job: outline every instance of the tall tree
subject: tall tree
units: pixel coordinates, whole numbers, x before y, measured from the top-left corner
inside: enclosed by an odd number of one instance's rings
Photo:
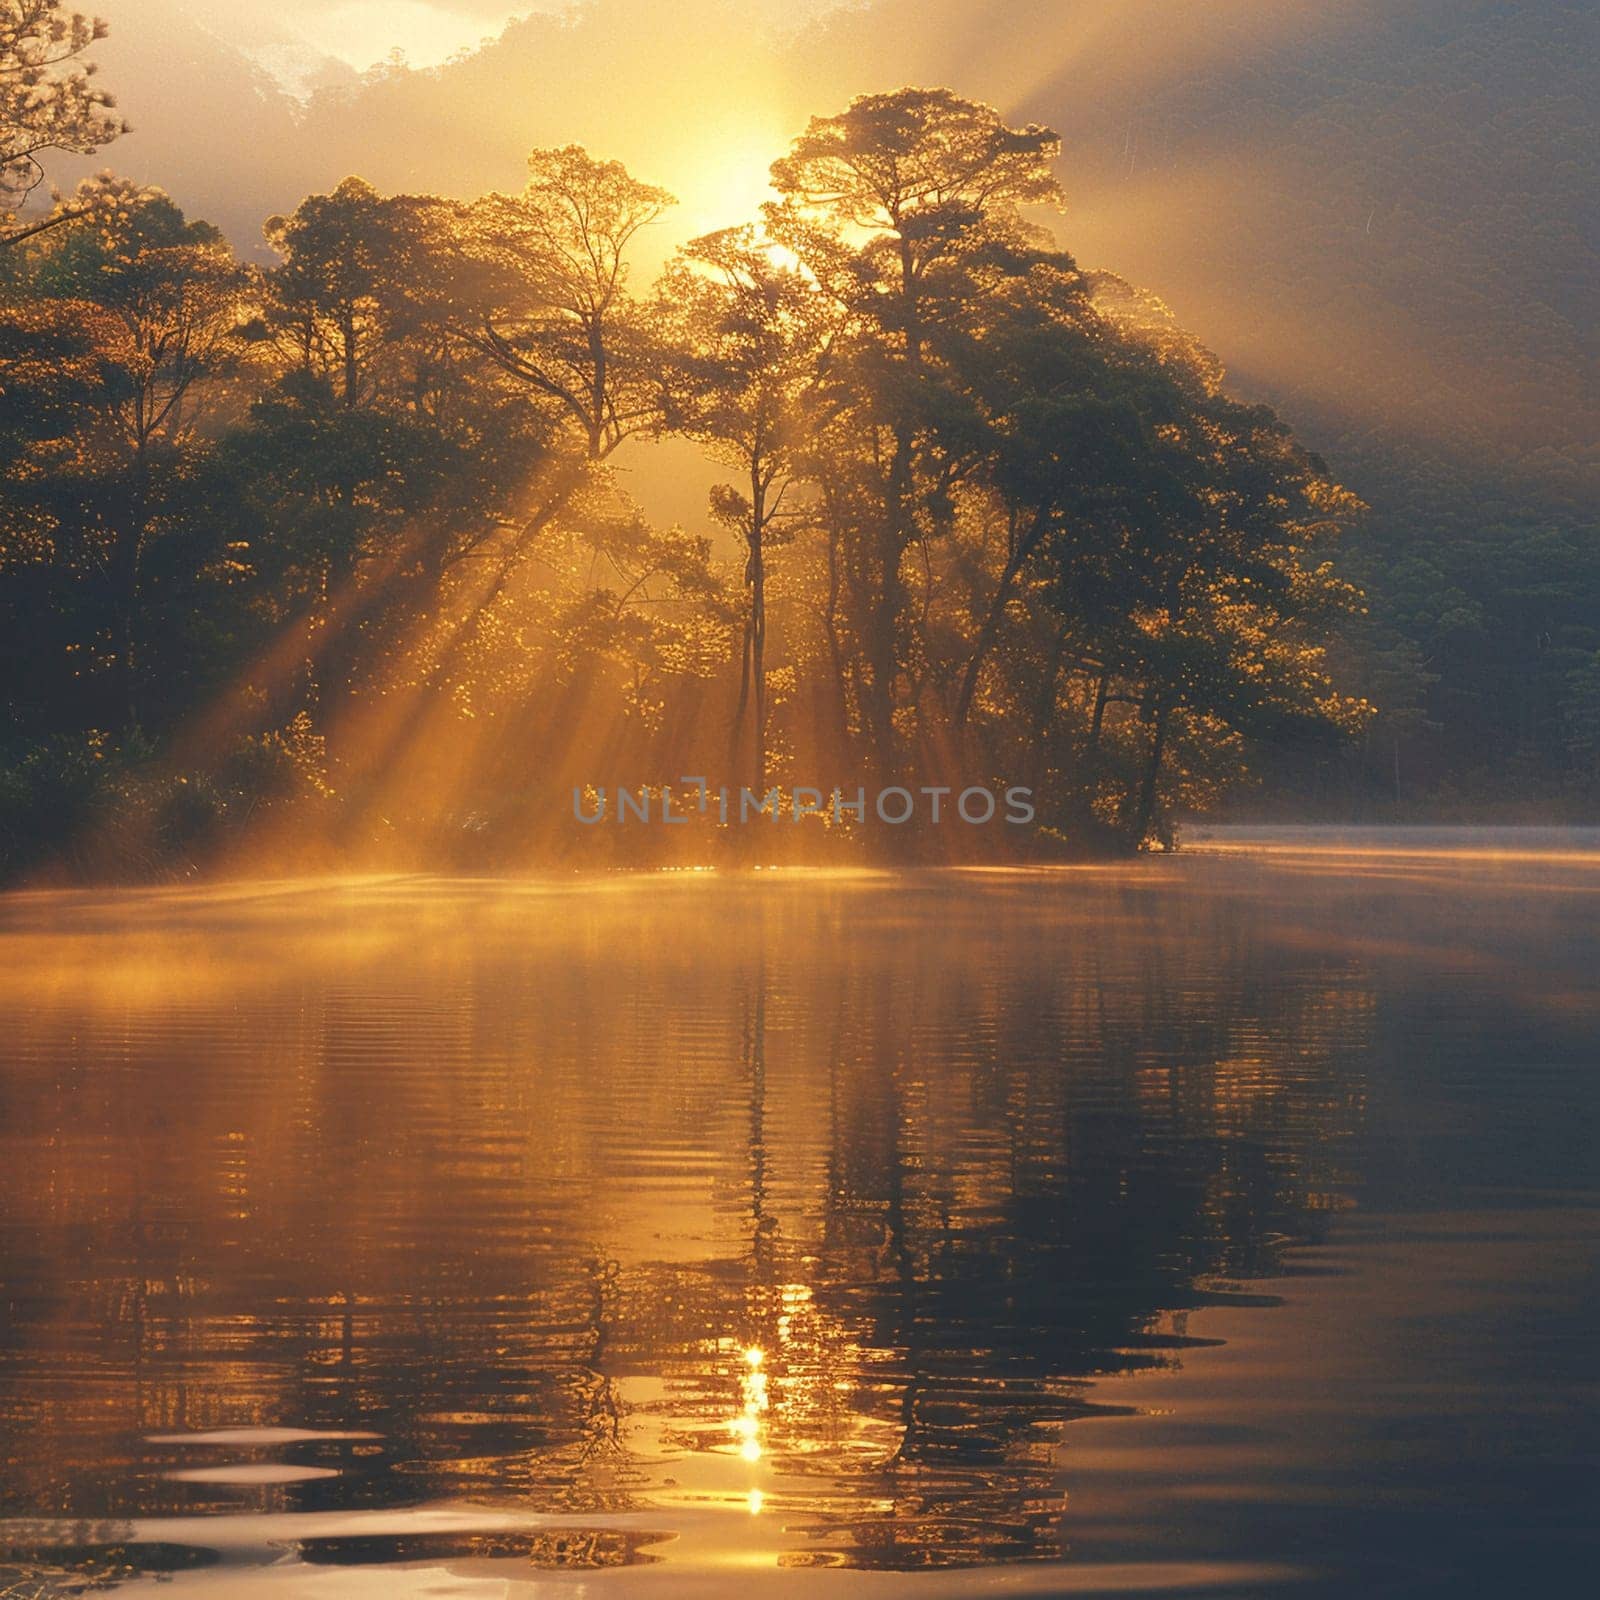
[[[602,462],[627,438],[654,425],[659,405],[648,304],[629,290],[630,250],[640,232],[658,220],[675,202],[666,191],[633,178],[619,162],[596,160],[579,146],[535,150],[528,159],[529,182],[520,196],[491,195],[465,209],[465,248],[482,269],[465,332],[539,400],[576,426],[587,459]]]
[[[267,238],[283,259],[267,275],[258,340],[275,351],[284,375],[253,407],[250,423],[230,440],[230,458],[297,585],[308,641],[317,638],[321,689],[336,699],[352,693],[366,657],[441,604],[446,577],[466,559],[502,542],[544,452],[549,423],[520,404],[515,383],[451,327],[455,213],[440,201],[382,194],[352,177],[266,225]]]
[[[267,325],[294,364],[329,381],[345,409],[356,409],[386,382],[403,381],[403,375],[381,371],[382,356],[414,326],[427,272],[423,207],[406,199],[385,197],[359,178],[346,178],[331,194],[310,196],[290,215],[270,218],[264,227],[267,241],[283,259],[268,278]]]
[[[659,344],[649,305],[629,288],[630,254],[638,235],[675,203],[666,191],[634,179],[620,162],[596,160],[578,145],[534,150],[528,158],[529,182],[519,196],[492,194],[459,209],[455,219],[451,317],[458,336],[494,362],[518,387],[549,438],[543,470],[516,527],[503,542],[470,616],[443,650],[440,672],[472,643],[483,617],[498,600],[541,536],[600,475],[605,462],[625,440],[655,428],[660,416]]]
[[[775,259],[772,243],[748,226],[704,236],[686,247],[664,276],[658,291],[672,352],[668,368],[665,426],[698,441],[740,474],[740,483],[719,485],[711,494],[712,515],[736,534],[744,551],[743,580],[748,598],[743,630],[739,696],[734,716],[735,756],[750,712],[751,770],[759,793],[764,791],[767,762],[766,582],[770,549],[789,540],[810,513],[799,477],[807,446],[804,400],[818,380],[818,367],[837,319],[802,272]]]
[[[962,466],[944,449],[949,433],[934,427],[947,393],[939,370],[928,368],[929,329],[957,293],[961,257],[997,237],[1028,237],[1022,207],[1059,203],[1060,191],[1049,169],[1060,141],[1043,127],[1009,128],[993,110],[944,89],[908,89],[857,98],[841,115],[813,119],[789,154],[772,165],[773,182],[783,199],[767,208],[768,226],[851,317],[851,341],[840,346],[838,368],[856,387],[852,433],[859,446],[849,501],[860,510],[863,493],[878,503],[866,548],[851,551],[866,668],[861,681],[873,743],[882,761],[893,765],[901,735],[895,721],[901,681],[917,679],[920,648],[908,609],[901,567],[908,551],[947,524],[948,490]]]
[[[82,214],[73,208],[60,208],[31,227],[19,225],[16,213],[46,177],[40,157],[52,152],[92,153],[127,130],[124,123],[113,114],[114,99],[92,82],[95,66],[82,60],[85,51],[107,33],[103,22],[63,8],[62,0],[0,0],[0,239],[0,248],[10,247]]]
[[[84,226],[35,237],[25,282],[39,298],[91,305],[106,341],[95,350],[94,379],[83,387],[73,429],[71,455],[63,461],[56,485],[56,514],[64,526],[93,545],[111,620],[109,651],[116,686],[112,725],[127,730],[140,721],[140,648],[141,586],[146,556],[206,429],[218,426],[228,377],[236,365],[249,276],[213,226],[188,220],[167,195],[124,182],[99,180],[85,185],[58,209],[83,216]]]

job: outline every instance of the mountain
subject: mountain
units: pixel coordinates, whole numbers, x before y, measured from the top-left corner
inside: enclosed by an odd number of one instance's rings
[[[295,98],[264,64],[274,53],[295,60],[300,70],[315,72],[293,34],[256,22],[245,35],[216,33],[180,0],[98,0],[94,9],[108,21],[111,33],[93,52],[101,83],[116,97],[119,111],[133,127],[129,135],[92,157],[53,162],[49,176],[63,188],[88,173],[108,167],[133,178],[164,187],[192,213],[219,223],[246,254],[259,248],[261,223],[271,208],[270,196],[300,193],[305,158]]]
[[[102,0],[114,24],[102,68],[137,131],[108,155],[120,169],[161,184],[253,251],[262,218],[355,171],[381,186],[468,194],[516,185],[530,144],[580,140],[679,190],[689,209],[672,233],[717,224],[761,197],[763,165],[810,116],[867,89],[935,80],[1061,130],[1069,209],[1059,228],[1069,249],[1155,289],[1229,361],[1241,384],[1290,404],[1308,422],[1363,420],[1426,448],[1581,457],[1590,438],[1581,362],[1593,317],[1594,251],[1580,224],[1594,193],[1585,154],[1595,133],[1586,73],[1596,36],[1590,7],[1565,1],[1419,0],[1318,9],[1267,0],[1225,0],[1203,8],[1167,0],[905,0],[805,9],[708,0],[667,8],[648,0],[602,0],[511,25],[495,43],[434,71],[336,72],[303,104],[261,64],[294,48],[292,36],[263,22],[225,39],[173,0]],[[318,77],[302,49],[294,56],[299,82]]]

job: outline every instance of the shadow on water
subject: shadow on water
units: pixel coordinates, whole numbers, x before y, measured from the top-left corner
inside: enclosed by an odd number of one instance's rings
[[[209,1558],[202,1532],[246,1513],[277,1518],[303,1563],[326,1566],[467,1560],[578,1568],[707,1559],[755,1538],[774,1564],[896,1570],[1073,1559],[1081,1541],[1063,1496],[1073,1422],[1131,1408],[1097,1380],[1175,1370],[1212,1342],[1197,1311],[1253,1317],[1319,1262],[1315,1246],[1350,1205],[1449,1206],[1471,1174],[1525,1191],[1586,1182],[1583,1135],[1497,1085],[1492,1070],[1512,1046],[1526,1074],[1564,1085],[1595,1020],[1570,948],[1571,895],[1477,882],[1470,916],[1442,914],[1437,885],[1200,859],[1079,872],[497,884],[373,882],[289,891],[17,898],[4,910],[0,1186],[7,1316],[0,1340],[0,1472],[9,1560],[151,1571]],[[441,1529],[393,1515],[461,1504],[515,1516]],[[1421,1117],[1439,1136],[1422,1164],[1407,1152]],[[73,1523],[144,1524],[134,1544]]]

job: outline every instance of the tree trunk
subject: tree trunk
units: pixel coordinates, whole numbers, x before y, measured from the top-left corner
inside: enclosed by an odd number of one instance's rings
[[[1159,774],[1163,758],[1170,717],[1170,712],[1166,701],[1158,699],[1155,710],[1155,726],[1149,754],[1140,788],[1137,809],[1135,816],[1132,841],[1137,849],[1148,836],[1155,812]]]
[[[341,329],[343,365],[343,405],[348,411],[356,408],[359,396],[359,372],[357,338],[352,314],[346,313],[343,319]]]
[[[757,530],[753,537],[751,553],[752,572],[751,631],[751,674],[753,682],[754,722],[753,759],[757,793],[765,793],[767,700],[765,678],[765,636],[764,555],[761,532]]]
[[[1108,671],[1102,670],[1098,681],[1091,725],[1086,747],[1086,755],[1097,755],[1102,734],[1105,713],[1108,703],[1110,683],[1110,675]]]
[[[746,715],[750,700],[750,681],[752,642],[751,619],[747,614],[742,632],[740,686],[735,710],[730,726],[729,753],[729,772],[737,773],[739,767],[740,751]]]
[[[830,519],[828,530],[828,585],[826,609],[823,618],[833,676],[839,745],[838,754],[842,757],[851,749],[850,700],[844,650],[839,631],[839,603],[841,582],[839,568],[839,537],[836,524]]]
[[[1043,513],[1036,516],[1029,530],[1008,557],[978,636],[965,667],[954,720],[958,730],[965,726],[981,668],[997,637],[1012,585],[1038,543],[1044,529]]]
[[[900,663],[900,626],[902,606],[899,577],[900,543],[898,527],[890,527],[880,543],[875,602],[869,610],[869,635],[865,643],[872,678],[869,712],[876,764],[884,777],[891,777],[898,767],[894,745],[894,686]]]
[[[889,475],[885,524],[878,532],[878,594],[866,647],[873,675],[870,716],[876,764],[884,777],[893,778],[899,766],[894,730],[895,684],[902,661],[909,655],[910,641],[905,636],[905,604],[900,575],[901,559],[917,535],[914,519],[914,419],[908,402],[900,401],[893,419],[894,448]],[[902,235],[899,241],[904,346],[908,378],[906,394],[914,392],[921,365],[920,311],[910,241]]]

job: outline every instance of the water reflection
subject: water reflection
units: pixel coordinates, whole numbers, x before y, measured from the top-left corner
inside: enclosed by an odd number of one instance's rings
[[[1518,900],[1515,938],[1543,940],[1538,983],[1479,927],[1441,919],[1427,889],[1384,888],[1383,927],[1372,925],[1370,881],[1200,859],[1106,871],[501,885],[400,881],[278,891],[18,897],[4,909],[0,1180],[7,1313],[0,1341],[0,1513],[42,1521],[34,1538],[128,1562],[118,1523],[258,1511],[304,1517],[299,1558],[319,1566],[474,1557],[599,1567],[674,1558],[674,1546],[757,1539],[779,1564],[899,1569],[1072,1558],[1059,1449],[1067,1423],[1099,1412],[1094,1379],[1181,1363],[1196,1307],[1267,1302],[1261,1286],[1367,1185],[1398,1182],[1405,1072],[1373,1082],[1419,1014],[1462,986],[1564,1062],[1593,1012],[1561,953],[1570,899]],[[323,1534],[315,1517],[463,1503],[525,1512],[539,1524]],[[1545,1168],[1583,1154],[1545,1130]],[[10,1522],[13,1556],[40,1555]]]

